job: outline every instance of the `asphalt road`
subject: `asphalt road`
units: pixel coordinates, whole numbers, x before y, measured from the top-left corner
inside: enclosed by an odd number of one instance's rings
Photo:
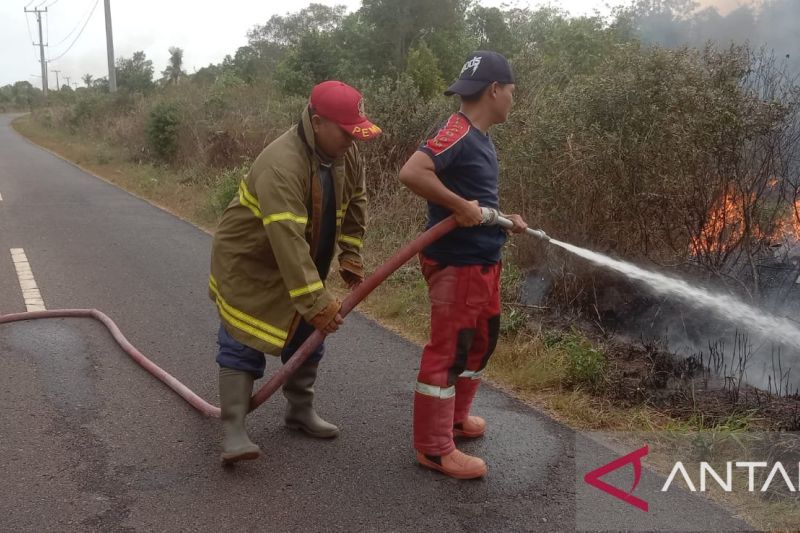
[[[486,459],[490,470],[485,480],[461,483],[416,466],[411,447],[411,399],[421,349],[354,312],[341,332],[330,338],[317,389],[319,411],[343,429],[340,439],[318,442],[282,428],[283,397],[278,393],[248,419],[252,437],[266,453],[263,459],[223,469],[218,462],[219,429],[215,420],[204,418],[125,356],[100,324],[85,319],[41,320],[0,326],[0,531],[568,531],[587,526],[584,516],[599,518],[587,528],[608,528],[602,520],[611,520],[615,529],[681,529],[731,531],[746,529],[746,525],[702,498],[670,491],[647,515],[592,488],[584,508],[576,510],[576,487],[583,492],[575,457],[576,433],[503,393],[484,385],[473,409],[490,421],[487,437],[461,447]],[[97,308],[108,314],[139,349],[202,396],[217,404],[215,354],[216,312],[206,293],[211,238],[205,232],[29,144],[10,128],[10,115],[0,116],[0,314],[26,310],[9,250],[23,247],[47,308]],[[597,466],[609,454],[599,449]]]

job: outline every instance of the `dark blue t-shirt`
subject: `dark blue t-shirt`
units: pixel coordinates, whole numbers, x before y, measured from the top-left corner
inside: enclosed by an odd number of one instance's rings
[[[437,176],[448,189],[468,200],[478,200],[480,206],[499,209],[498,184],[499,170],[496,152],[490,137],[471,125],[466,116],[459,112],[450,117],[447,123],[436,135],[421,146],[419,150],[429,155],[433,160]],[[495,264],[500,261],[502,248],[508,236],[500,226],[478,226],[466,228],[457,228],[423,250],[423,254],[440,263],[447,265]],[[428,201],[428,229],[452,213],[441,206]]]

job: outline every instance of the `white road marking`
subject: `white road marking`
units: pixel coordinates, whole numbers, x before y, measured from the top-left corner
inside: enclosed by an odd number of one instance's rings
[[[35,280],[29,263],[23,248],[12,248],[10,251],[24,299],[27,311],[42,311],[47,310]]]
[[[2,194],[0,194],[0,201],[3,201]]]

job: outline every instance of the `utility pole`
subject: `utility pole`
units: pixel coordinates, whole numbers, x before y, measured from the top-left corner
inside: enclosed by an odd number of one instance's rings
[[[56,90],[59,91],[60,89],[59,78],[58,76],[61,71],[59,70],[51,70],[52,73],[53,71],[56,75]]]
[[[66,84],[68,87],[72,85],[71,84],[70,81],[71,77],[65,75]]]
[[[117,92],[114,54],[112,24],[111,17],[110,0],[104,0],[107,44],[108,66],[108,70],[109,92]]]
[[[43,94],[46,98],[48,94],[47,64],[45,57],[44,47],[46,46],[43,41],[42,23],[41,14],[47,12],[47,8],[40,10],[37,8],[30,10],[24,8],[25,13],[35,13],[37,18],[39,33],[39,41],[38,45],[40,48],[40,58],[42,77],[42,86]]]

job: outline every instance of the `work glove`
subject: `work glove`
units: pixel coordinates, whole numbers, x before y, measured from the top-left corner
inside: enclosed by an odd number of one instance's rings
[[[339,273],[343,280],[345,282],[349,289],[353,289],[363,281],[365,277],[365,273],[363,267],[360,262],[348,260],[344,260],[340,262]]]
[[[337,300],[334,300],[315,316],[310,320],[310,324],[315,328],[327,334],[330,334],[336,331],[343,322],[343,320],[339,313],[341,306],[341,302]]]

